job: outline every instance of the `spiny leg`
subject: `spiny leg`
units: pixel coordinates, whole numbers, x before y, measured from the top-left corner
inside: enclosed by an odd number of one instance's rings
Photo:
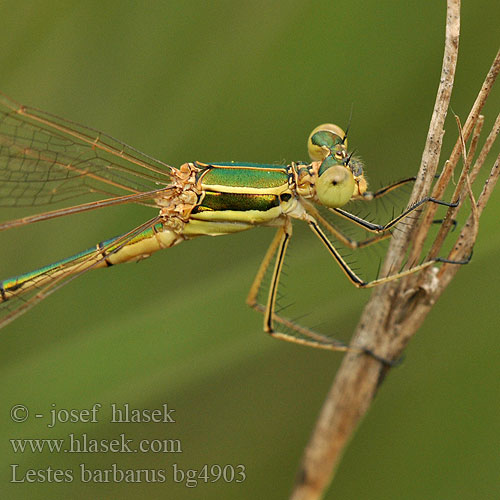
[[[373,192],[371,191],[366,191],[363,195],[363,200],[369,201],[380,198],[398,188],[406,185],[416,180],[415,176],[407,178],[398,181],[383,187]]]
[[[426,203],[432,203],[449,207],[454,207],[458,206],[458,203],[450,203],[430,197],[427,197],[417,202],[387,223],[385,225],[375,224],[348,212],[339,208],[331,208],[330,211],[350,221],[368,231],[378,233],[382,233],[390,230],[397,224],[414,212],[420,207]]]
[[[322,225],[337,239],[345,246],[351,249],[361,249],[391,238],[394,234],[388,230],[373,237],[362,240],[355,240],[346,235],[336,228],[317,211],[308,209],[307,211],[313,214],[314,218]],[[442,224],[444,219],[435,219],[432,224]],[[456,220],[453,220],[452,222],[454,229],[457,224]]]
[[[322,216],[318,210],[310,203],[304,200],[302,202],[306,208],[307,212],[311,214],[319,222],[337,239],[344,245],[352,249],[361,249],[389,238],[392,237],[392,233],[386,232],[364,240],[354,240],[343,233]]]
[[[257,297],[263,280],[275,253],[283,238],[284,229],[281,226],[276,233],[260,265],[250,289],[246,301],[249,306],[261,312],[265,311],[265,307],[258,303]]]
[[[383,363],[391,365],[392,363],[376,355],[367,349],[350,347],[341,342],[316,332],[279,315],[275,311],[275,304],[280,275],[289,241],[292,235],[292,225],[289,219],[285,219],[284,225],[279,228],[260,266],[249,292],[247,299],[247,304],[254,309],[264,314],[264,328],[265,332],[276,338],[303,345],[335,351],[347,351],[368,354]],[[276,254],[276,258],[266,305],[259,303],[257,298],[264,276]],[[300,338],[289,333],[279,332],[274,329],[274,322],[278,323],[294,332],[302,336]]]
[[[411,207],[401,215],[394,219],[384,226],[371,223],[346,211],[339,209],[331,209],[332,212],[372,232],[378,232],[378,235],[364,240],[355,240],[349,237],[335,227],[321,215],[314,205],[303,199],[303,203],[306,207],[307,211],[319,222],[337,239],[344,245],[352,249],[358,249],[366,247],[392,237],[392,233],[388,231],[421,205],[427,201],[433,201],[439,204],[444,204],[449,207],[450,204],[429,198],[429,199]],[[370,201],[378,199],[398,188],[416,180],[416,177],[410,177],[381,188],[374,192],[365,192],[361,201]],[[437,219],[432,223],[442,223],[443,219]],[[457,221],[452,221],[455,226]]]
[[[429,260],[421,264],[414,266],[409,269],[377,279],[367,282],[363,280],[351,269],[319,226],[317,222],[312,216],[308,214],[305,219],[311,229],[327,248],[329,252],[344,272],[353,285],[359,288],[369,288],[389,282],[417,272],[439,262],[460,265],[467,264],[471,258],[460,261],[455,261],[439,257]]]
[[[412,182],[415,182],[417,178],[416,175],[408,178],[402,179],[381,188],[373,192],[371,191],[367,191],[362,195],[364,200],[369,201],[380,198],[393,191],[394,190],[406,185]],[[441,174],[439,173],[434,176],[437,180]]]

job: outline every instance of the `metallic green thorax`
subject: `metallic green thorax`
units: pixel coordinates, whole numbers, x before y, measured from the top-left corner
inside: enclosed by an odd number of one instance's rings
[[[233,193],[224,193],[207,191],[204,196],[202,202],[193,210],[192,214],[209,211],[246,211],[251,210],[266,211],[274,207],[279,206],[280,202],[278,195],[268,194],[255,194]]]
[[[217,188],[220,186],[224,186],[233,191],[233,187],[235,192],[242,189],[246,192],[253,189],[269,191],[274,191],[276,187],[279,191],[287,188],[289,177],[289,167],[281,165],[273,165],[246,163],[220,163],[206,164],[195,162],[195,166],[202,170],[199,176],[205,189]]]
[[[194,165],[201,170],[198,177],[200,186],[204,193],[199,203],[192,212],[194,216],[202,212],[225,212],[229,211],[246,212],[253,211],[266,212],[280,205],[280,196],[289,190],[290,168],[282,165],[269,165],[246,163],[224,163],[204,164],[197,162]]]

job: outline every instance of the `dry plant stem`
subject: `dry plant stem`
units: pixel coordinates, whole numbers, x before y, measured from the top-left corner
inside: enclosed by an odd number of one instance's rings
[[[499,50],[485,79],[481,89],[474,103],[463,128],[463,140],[468,140],[483,107],[500,70],[500,50]],[[456,143],[450,156],[449,162],[447,162],[439,180],[433,188],[432,196],[436,198],[441,198],[456,166],[460,157],[462,149],[461,144],[461,138],[458,138]],[[430,206],[427,211],[420,225],[420,229],[413,239],[412,248],[409,259],[410,262],[417,260],[421,253],[423,248],[426,236],[435,217],[437,206]]]
[[[499,113],[494,124],[492,129],[486,140],[476,161],[470,175],[471,183],[473,183],[476,178],[478,173],[490,151],[493,144],[497,137],[500,132],[500,113]]]
[[[484,185],[481,193],[468,219],[463,228],[455,245],[449,255],[449,259],[455,259],[472,249],[474,242],[474,229],[477,231],[478,220],[482,213],[494,189],[500,175],[500,154],[496,160]],[[439,294],[444,290],[458,270],[458,266],[447,265],[443,265],[438,274],[439,282],[438,290]]]
[[[481,130],[484,123],[484,117],[480,114],[475,126],[470,148],[469,153],[466,152],[465,140],[463,137],[463,131],[458,117],[455,115],[460,133],[460,137],[463,139],[462,143],[462,158],[464,158],[464,167],[452,197],[453,203],[458,203],[457,207],[448,207],[446,216],[433,243],[432,247],[429,253],[429,259],[438,256],[443,243],[452,226],[452,221],[456,216],[462,205],[464,191],[466,187],[472,162],[477,146]],[[472,196],[472,191],[468,188],[469,196]]]
[[[330,482],[343,450],[361,418],[367,411],[376,392],[388,369],[369,356],[349,352],[344,359],[324,404],[312,435],[306,448],[291,497],[292,500],[312,500],[321,498]],[[351,345],[366,347],[385,359],[397,359],[432,307],[460,267],[456,265],[444,265],[438,273],[437,268],[385,284],[375,289],[363,312]],[[444,123],[450,98],[457,57],[460,0],[448,0],[445,51],[441,80],[418,177],[412,197],[413,201],[421,199],[428,194],[438,164]],[[489,198],[500,173],[498,158],[477,202],[473,204],[470,217],[462,230],[450,255],[453,259],[462,259],[467,257],[476,237],[479,217]],[[481,89],[464,128],[463,134],[453,151],[451,160],[456,164],[462,152],[462,144],[470,136],[493,83],[500,69],[500,52]],[[415,220],[410,231],[398,232],[392,240],[384,266],[385,273],[392,266],[397,268],[402,264],[410,238],[421,237],[424,241],[427,233]],[[484,147],[490,149],[499,127],[497,122]],[[465,190],[473,200],[468,176],[464,173]],[[482,151],[476,165],[485,161]],[[464,165],[464,172],[470,167],[470,163]],[[450,167],[448,179],[452,176]]]
[[[458,55],[460,24],[460,0],[448,0],[447,7],[445,46],[441,76],[430,124],[417,178],[410,200],[410,205],[424,198],[429,192],[438,167],[444,131],[444,125],[451,97]],[[397,232],[391,242],[385,262],[381,272],[382,276],[390,274],[393,267],[399,269],[402,264],[406,250],[413,234],[417,220],[411,222],[404,232]],[[411,256],[409,261],[413,262],[417,260],[415,256]]]

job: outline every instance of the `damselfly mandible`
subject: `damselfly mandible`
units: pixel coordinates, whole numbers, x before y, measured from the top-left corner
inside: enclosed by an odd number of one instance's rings
[[[293,162],[288,165],[273,165],[233,162],[208,164],[194,161],[174,168],[97,131],[32,108],[22,106],[0,93],[0,206],[7,207],[47,205],[89,193],[100,194],[100,200],[0,223],[0,231],[58,217],[128,203],[145,205],[157,209],[156,216],[125,234],[112,238],[78,254],[34,271],[0,281],[0,327],[4,326],[71,280],[89,270],[142,259],[157,251],[201,235],[219,236],[247,230],[260,225],[277,227],[277,232],[257,273],[247,299],[249,305],[264,314],[264,330],[274,337],[315,347],[343,351],[351,349],[345,344],[300,325],[275,312],[277,289],[287,246],[292,235],[292,218],[304,221],[324,245],[350,281],[358,288],[372,287],[418,271],[436,262],[454,262],[439,258],[427,261],[404,271],[371,281],[363,281],[349,266],[332,243],[332,237],[353,249],[375,243],[391,235],[390,229],[422,205],[429,202],[450,206],[446,201],[424,198],[384,225],[372,223],[342,209],[351,200],[373,200],[413,180],[409,178],[373,192],[368,191],[362,163],[348,154],[346,133],[337,125],[325,124],[313,130],[307,142],[311,163]],[[326,207],[331,213],[376,234],[371,239],[355,241],[344,235],[320,214],[318,206]],[[272,276],[266,303],[260,304],[257,299],[264,275],[273,262]]]

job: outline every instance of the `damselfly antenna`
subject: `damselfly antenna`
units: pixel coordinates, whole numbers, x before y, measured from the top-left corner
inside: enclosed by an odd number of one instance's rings
[[[342,140],[342,144],[344,144],[346,142],[348,133],[351,123],[352,119],[353,111],[354,104],[352,102],[351,106],[349,118],[347,126],[345,131],[344,136]]]

